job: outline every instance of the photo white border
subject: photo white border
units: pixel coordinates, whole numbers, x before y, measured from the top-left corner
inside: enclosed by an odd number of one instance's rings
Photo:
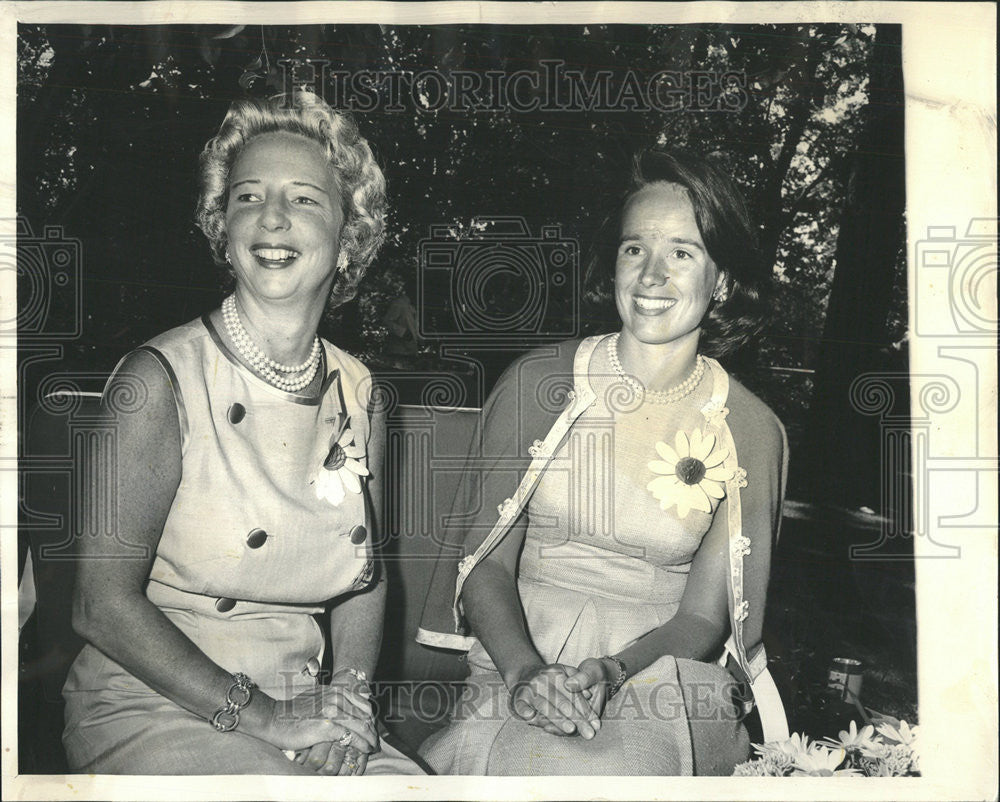
[[[932,416],[930,457],[944,467],[929,472],[917,489],[916,506],[928,505],[934,540],[962,546],[960,559],[929,559],[925,540],[916,541],[920,745],[922,777],[890,780],[837,778],[506,778],[435,777],[363,778],[16,776],[17,592],[16,366],[14,343],[0,341],[0,593],[3,616],[2,683],[2,792],[5,799],[445,799],[811,799],[997,799],[997,652],[996,341],[994,336],[911,337],[911,375],[948,374],[964,389],[977,388],[948,413]],[[300,24],[336,23],[431,24],[634,24],[847,22],[902,23],[906,118],[906,189],[911,330],[917,292],[936,318],[951,320],[948,292],[913,264],[916,248],[930,227],[953,226],[961,236],[972,218],[996,218],[996,7],[993,3],[829,2],[551,3],[233,2],[41,2],[0,4],[0,220],[6,235],[15,215],[16,23],[169,24],[207,23]],[[16,315],[13,269],[0,269],[0,321]],[[968,525],[946,529],[936,523],[950,516],[965,517]],[[940,347],[968,348],[967,362],[959,362]]]

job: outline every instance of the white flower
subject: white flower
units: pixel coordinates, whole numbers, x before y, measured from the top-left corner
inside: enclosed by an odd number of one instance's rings
[[[792,771],[793,763],[789,756],[779,753],[769,754],[758,760],[747,761],[736,766],[732,776],[760,776],[779,777],[786,776]]]
[[[707,513],[712,513],[714,499],[716,503],[725,496],[724,483],[733,477],[733,469],[726,468],[724,464],[729,455],[728,449],[716,448],[716,436],[711,434],[704,435],[700,429],[695,429],[689,438],[685,432],[678,431],[675,438],[675,449],[660,440],[654,446],[662,461],[655,460],[648,463],[649,469],[659,475],[646,485],[664,510],[676,504],[678,517],[685,518],[692,508]]]
[[[849,730],[839,732],[839,740],[825,739],[821,742],[811,743],[805,735],[794,734],[787,740],[752,745],[759,757],[755,760],[740,764],[734,774],[740,776],[867,776],[890,777],[919,775],[918,757],[915,750],[916,727],[911,728],[903,722],[886,717],[874,726],[867,725],[858,730],[856,722],[851,722]]]
[[[842,749],[831,749],[816,744],[805,754],[799,754],[795,759],[795,771],[792,775],[825,776],[832,776],[836,775],[845,776],[854,775],[858,773],[855,769],[838,769],[846,757],[846,752]]]
[[[497,507],[500,517],[512,515],[516,508],[516,504],[513,498],[507,498]]]
[[[752,749],[760,755],[777,754],[782,754],[793,758],[799,755],[808,753],[811,746],[810,742],[807,736],[803,734],[793,733],[789,738],[783,741],[773,741],[762,744],[754,744]]]
[[[714,426],[721,427],[730,410],[719,401],[711,401],[702,410],[704,415],[709,423]]]
[[[734,557],[743,557],[749,555],[751,552],[751,540],[745,536],[739,536],[732,541],[732,552]]]
[[[878,733],[888,740],[902,744],[913,745],[917,734],[918,727],[910,727],[905,720],[898,721],[898,727],[887,721],[880,722],[877,726]]]
[[[865,725],[859,732],[856,722],[852,720],[847,731],[840,731],[838,740],[825,739],[825,744],[846,749],[855,749],[867,754],[877,745],[873,738],[875,729],[873,725]]]
[[[774,776],[768,771],[770,767],[763,761],[757,759],[752,761],[748,761],[738,764],[734,767],[733,776]]]
[[[907,776],[919,771],[918,757],[913,747],[909,744],[900,743],[892,746],[889,753],[885,759],[885,764],[887,768],[892,774],[891,776]]]
[[[530,447],[529,445],[528,451],[529,455],[534,458],[549,457],[543,441],[536,439]]]
[[[364,456],[364,451],[354,443],[354,435],[350,427],[350,418],[341,414],[339,425],[332,438],[332,446],[323,464],[319,469],[313,481],[315,493],[318,499],[324,499],[336,507],[342,502],[348,492],[359,494],[363,491],[359,477],[369,475],[368,469],[358,461]]]

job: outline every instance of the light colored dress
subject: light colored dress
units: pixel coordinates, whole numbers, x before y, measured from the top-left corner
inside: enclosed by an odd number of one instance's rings
[[[159,540],[146,591],[147,597],[216,664],[230,672],[243,672],[273,698],[288,699],[315,685],[323,658],[324,634],[316,619],[329,599],[369,585],[374,567],[364,494],[349,492],[337,507],[316,495],[313,483],[330,449],[341,414],[349,415],[355,444],[365,451],[371,434],[367,407],[371,376],[362,363],[324,341],[326,378],[318,398],[291,394],[270,386],[239,363],[206,316],[155,338],[141,348],[156,358],[173,386],[182,438],[182,478]],[[207,722],[161,696],[91,645],[86,645],[72,667],[64,687],[66,726],[63,738],[71,768],[94,773],[160,774],[297,773],[303,768],[266,743],[239,732],[219,733]],[[367,773],[422,773],[412,762],[387,746],[370,760]]]
[[[544,662],[576,666],[586,658],[617,653],[634,640],[668,622],[678,610],[695,553],[712,526],[720,528],[725,545],[727,522],[715,499],[710,512],[692,508],[682,516],[676,505],[664,510],[647,486],[656,475],[649,464],[662,459],[654,443],[675,444],[678,431],[688,436],[704,427],[704,409],[714,393],[711,370],[690,396],[672,405],[637,404],[614,378],[603,348],[595,349],[589,377],[597,400],[581,413],[544,468],[526,508],[525,539],[518,566],[518,590],[529,634]],[[420,752],[437,772],[459,774],[657,774],[730,774],[734,764],[746,758],[749,746],[730,672],[716,664],[664,656],[632,677],[606,707],[600,732],[591,740],[550,735],[509,715],[507,689],[482,645],[474,639],[468,654],[471,675],[450,725],[427,741]]]

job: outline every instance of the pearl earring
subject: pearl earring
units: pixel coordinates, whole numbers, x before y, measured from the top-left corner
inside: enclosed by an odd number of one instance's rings
[[[718,303],[724,303],[728,299],[729,295],[728,290],[725,285],[720,285],[722,286],[717,287],[713,295],[713,299]]]

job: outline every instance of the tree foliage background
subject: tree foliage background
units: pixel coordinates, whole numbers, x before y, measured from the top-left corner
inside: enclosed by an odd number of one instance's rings
[[[389,238],[356,299],[325,322],[325,335],[378,367],[386,332],[380,321],[386,306],[417,275],[419,242],[442,222],[466,234],[477,216],[521,215],[533,231],[555,224],[586,253],[600,222],[623,188],[630,156],[641,147],[680,147],[711,155],[737,177],[760,223],[761,245],[775,276],[774,320],[753,355],[731,365],[785,420],[793,445],[792,491],[853,506],[880,507],[877,427],[848,408],[847,389],[853,377],[867,370],[906,369],[902,194],[902,116],[899,29],[893,25],[769,25],[409,26],[21,26],[18,47],[18,211],[36,235],[53,224],[82,243],[82,336],[63,345],[66,363],[107,371],[123,353],[159,332],[193,318],[219,302],[226,279],[211,263],[205,241],[193,223],[198,153],[236,97],[268,95],[283,87],[282,59],[324,59],[330,71],[540,71],[543,60],[556,59],[592,78],[605,69],[617,88],[628,72],[647,77],[661,70],[743,75],[746,106],[736,111],[622,109],[557,111],[427,110],[404,96],[403,109],[355,113],[390,182]],[[421,370],[462,370],[461,362],[442,360],[431,337],[418,357]],[[801,459],[802,448],[823,450],[824,459]],[[517,353],[509,349],[492,355],[506,365]],[[500,364],[487,370],[485,392]]]
[[[386,306],[418,277],[420,243],[440,224],[467,236],[482,216],[519,215],[533,233],[554,225],[586,255],[601,223],[624,189],[631,157],[639,148],[685,148],[715,158],[738,180],[760,225],[760,242],[774,275],[773,320],[760,342],[728,366],[778,413],[789,431],[789,496],[822,509],[803,519],[788,515],[772,574],[767,646],[794,724],[808,732],[835,735],[808,723],[822,707],[826,668],[837,651],[866,661],[866,704],[914,720],[916,693],[912,560],[849,561],[848,544],[878,536],[878,524],[857,528],[858,510],[904,519],[911,503],[906,493],[882,498],[888,477],[878,421],[850,405],[850,386],[862,373],[907,373],[903,121],[900,27],[862,24],[735,25],[413,26],[331,25],[314,26],[20,26],[18,43],[17,204],[24,239],[39,240],[49,226],[80,243],[80,333],[52,346],[21,340],[19,394],[30,401],[44,384],[40,373],[88,372],[100,380],[129,349],[220,304],[227,282],[194,224],[198,154],[235,98],[270,95],[283,88],[282,59],[323,59],[329,72],[540,72],[553,59],[595,81],[606,70],[612,90],[624,86],[628,75],[732,73],[742,76],[745,104],[733,111],[580,108],[560,111],[428,109],[412,97],[355,114],[388,179],[391,210],[387,242],[366,278],[358,298],[324,321],[323,334],[405,385],[408,374],[468,376],[471,361],[483,362],[482,387],[472,381],[453,403],[477,405],[497,375],[518,353],[517,347],[478,351],[428,336],[407,372],[384,355]],[[31,302],[27,266],[19,284],[19,310]],[[893,414],[907,415],[909,401],[898,393]],[[56,305],[48,313],[73,315],[73,304]],[[887,546],[911,553],[908,537]],[[582,318],[583,332],[598,324]]]

